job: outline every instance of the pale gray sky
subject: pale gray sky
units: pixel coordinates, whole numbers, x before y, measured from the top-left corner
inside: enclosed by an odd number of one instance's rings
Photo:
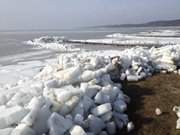
[[[84,26],[102,25],[109,24],[136,23],[137,23],[155,20],[174,19],[180,18],[180,0],[0,0],[0,30],[11,29],[55,29]]]

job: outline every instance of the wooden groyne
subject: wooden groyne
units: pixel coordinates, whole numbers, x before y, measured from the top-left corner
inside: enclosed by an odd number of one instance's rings
[[[104,45],[105,46],[106,45],[111,46],[111,45],[115,46],[124,47],[133,47],[137,46],[148,47],[160,47],[166,45],[166,44],[161,45],[163,44],[130,44],[126,43],[128,44],[116,43],[110,43],[96,42],[85,41],[71,40],[63,40],[63,43],[75,44],[82,45]],[[170,45],[169,43],[168,45]]]

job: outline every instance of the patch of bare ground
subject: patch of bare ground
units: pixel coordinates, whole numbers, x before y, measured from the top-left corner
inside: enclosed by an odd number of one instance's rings
[[[132,120],[133,121],[135,125],[135,129],[131,132],[130,133],[124,132],[119,132],[119,135],[180,135],[180,130],[176,130],[176,122],[177,118],[176,114],[172,111],[173,106],[176,105],[180,105],[180,75],[170,74],[157,74],[142,81],[123,84],[124,90],[124,91],[127,95],[131,97],[131,103],[129,104],[127,113],[128,113],[130,120]],[[163,114],[159,116],[155,115],[155,110],[158,106],[163,112]]]

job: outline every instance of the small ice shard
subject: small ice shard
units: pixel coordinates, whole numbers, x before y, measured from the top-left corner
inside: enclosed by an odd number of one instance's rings
[[[110,135],[114,135],[116,132],[116,126],[115,122],[111,121],[113,122],[108,122],[106,126],[107,130]]]
[[[100,105],[93,109],[92,110],[92,114],[94,114],[96,116],[101,116],[105,114],[106,113],[110,112],[112,109],[112,107],[110,103],[107,103]]]
[[[103,131],[98,134],[100,135],[107,135],[109,134],[105,131]]]
[[[134,129],[134,125],[133,122],[128,122],[127,127],[127,131],[129,132],[133,130]]]
[[[130,81],[138,81],[139,80],[138,76],[134,75],[127,75],[127,80]]]
[[[176,129],[180,129],[180,118],[178,118],[178,120],[176,122]]]
[[[70,135],[87,135],[85,131],[84,132],[83,128],[77,125],[75,125],[70,131]]]
[[[155,114],[158,116],[162,114],[162,112],[160,108],[156,108],[155,110]]]
[[[62,116],[56,113],[53,113],[50,117],[48,121],[48,125],[50,130],[50,135],[64,135],[65,132],[70,129],[73,125],[71,120],[70,119],[66,119]]]
[[[175,106],[174,105],[173,110],[176,114],[178,117],[179,119],[180,117],[180,106]]]

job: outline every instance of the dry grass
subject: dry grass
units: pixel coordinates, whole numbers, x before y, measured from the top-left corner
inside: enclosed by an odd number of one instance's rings
[[[145,80],[138,82],[124,84],[124,92],[131,97],[131,102],[129,106],[128,107],[128,114],[131,120],[134,122],[135,126],[135,130],[129,133],[124,132],[119,134],[123,135],[176,135],[180,135],[180,130],[175,129],[176,125],[176,121],[177,119],[176,115],[172,110],[173,106],[176,105],[180,105],[180,77],[179,75],[171,74],[157,74],[152,77],[148,78]],[[155,110],[158,106],[163,112],[163,114],[159,116],[155,116]]]

